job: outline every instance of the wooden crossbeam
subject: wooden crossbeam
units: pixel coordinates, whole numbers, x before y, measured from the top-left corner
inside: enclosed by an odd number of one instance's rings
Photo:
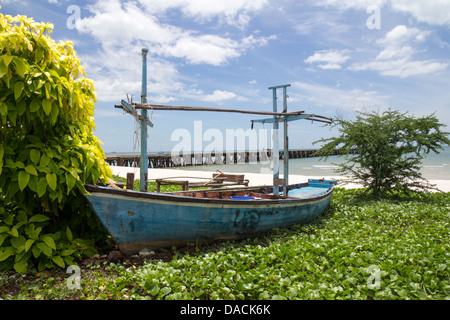
[[[270,112],[262,111],[257,111],[234,109],[212,108],[205,107],[185,106],[173,106],[152,104],[144,103],[146,104],[140,103],[132,103],[131,106],[135,109],[159,110],[176,111],[196,111],[217,112],[236,113],[258,115],[281,116],[293,116],[300,115],[304,113],[304,111],[299,111],[287,113]],[[123,105],[116,105],[115,108],[123,108]]]

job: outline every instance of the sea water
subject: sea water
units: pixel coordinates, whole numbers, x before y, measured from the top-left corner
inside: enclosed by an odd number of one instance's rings
[[[346,161],[344,156],[331,156],[326,159],[322,159],[317,157],[294,159],[289,159],[289,173],[293,175],[301,175],[314,177],[327,176],[339,176],[335,171],[339,166],[337,165]],[[423,177],[429,180],[450,180],[450,146],[446,146],[439,154],[429,153],[422,161],[421,170]],[[270,161],[260,163],[243,163],[220,165],[207,165],[179,167],[174,169],[200,171],[209,171],[214,172],[218,170],[229,173],[273,173]],[[280,178],[283,173],[283,160],[280,160]]]

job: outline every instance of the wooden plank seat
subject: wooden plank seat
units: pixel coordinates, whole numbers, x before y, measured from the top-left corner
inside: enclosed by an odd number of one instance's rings
[[[214,173],[212,179],[195,177],[190,178],[197,180],[208,179],[208,181],[192,181],[183,179],[183,177],[177,178],[172,178],[156,179],[157,186],[156,191],[160,192],[161,185],[181,185],[183,190],[184,191],[189,190],[192,188],[197,188],[204,187],[211,188],[220,187],[241,185],[248,186],[249,180],[244,179],[244,175],[225,174],[218,172],[220,173]]]

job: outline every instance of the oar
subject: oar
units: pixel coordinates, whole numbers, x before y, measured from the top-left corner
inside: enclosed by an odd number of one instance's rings
[[[216,171],[220,173],[219,174],[215,176],[203,185],[204,186],[208,185],[208,184],[217,178],[224,173],[219,170]]]

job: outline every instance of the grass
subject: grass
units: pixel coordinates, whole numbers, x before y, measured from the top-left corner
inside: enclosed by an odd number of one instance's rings
[[[424,299],[439,300],[450,299],[450,244],[449,233],[450,211],[450,193],[416,194],[410,197],[399,195],[381,199],[373,199],[362,195],[360,190],[336,189],[330,206],[322,217],[308,225],[299,225],[289,229],[277,229],[265,236],[238,242],[226,242],[210,246],[192,243],[188,248],[155,253],[150,259],[138,262],[129,260],[114,264],[105,259],[95,259],[80,269],[80,288],[70,289],[67,284],[73,275],[62,270],[29,274],[22,276],[11,273],[0,273],[0,298],[5,299],[78,299],[84,300],[99,299],[150,299],[155,300],[166,299],[227,299],[231,300],[254,299],[258,300],[279,299],[346,299],[359,300]]]

